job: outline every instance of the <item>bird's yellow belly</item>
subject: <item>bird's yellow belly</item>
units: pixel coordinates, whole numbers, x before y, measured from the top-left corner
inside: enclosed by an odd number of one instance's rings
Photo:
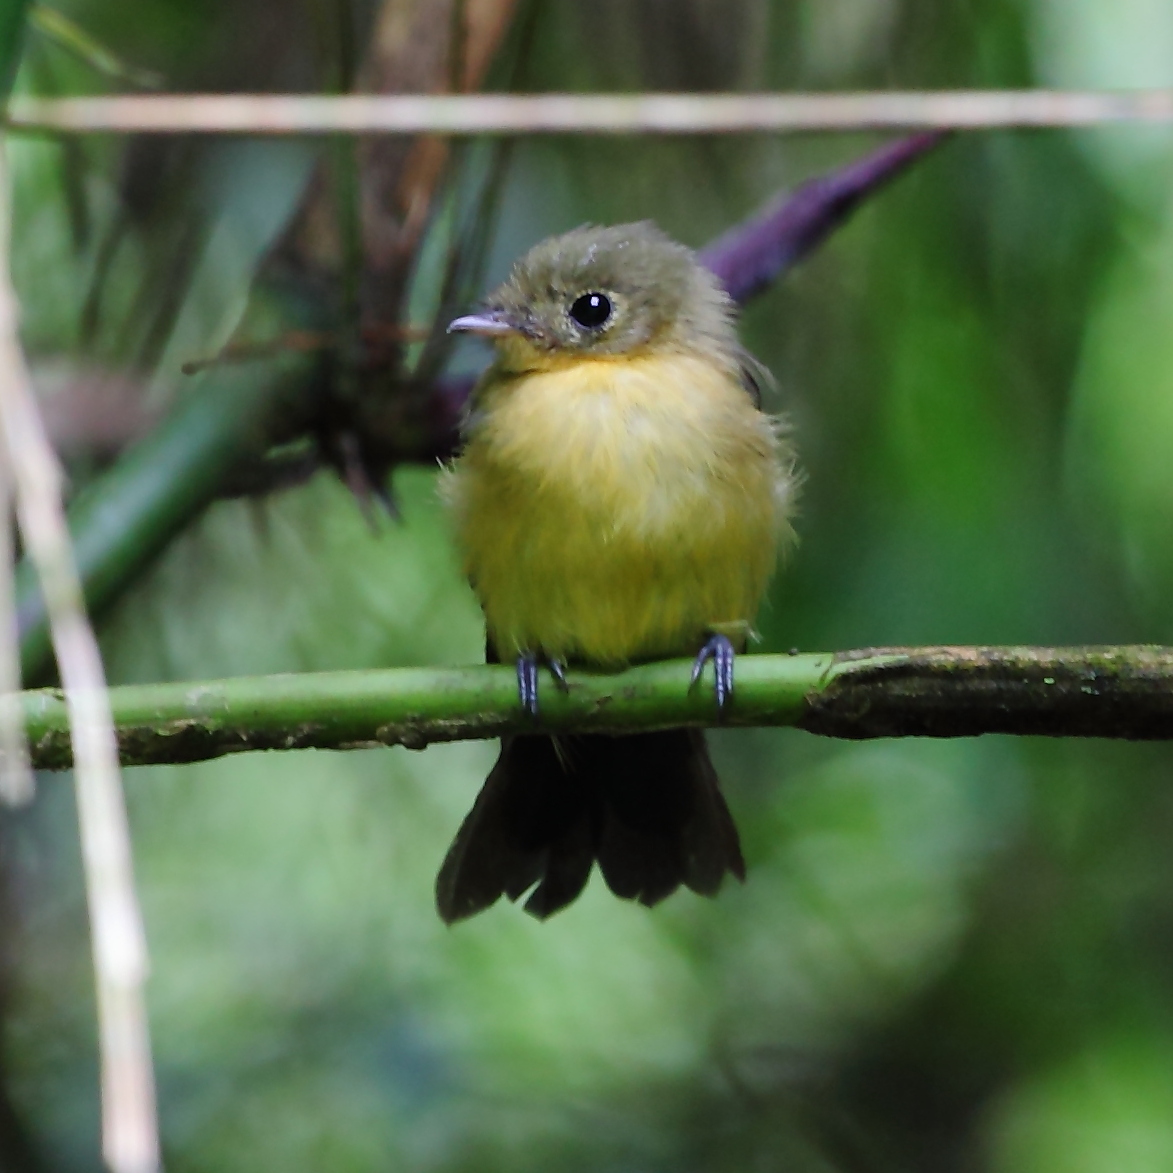
[[[560,658],[610,665],[697,649],[708,631],[749,628],[767,584],[786,523],[787,479],[773,427],[729,377],[686,359],[659,360],[650,368],[638,362],[529,376],[501,389],[452,472],[447,486],[468,573],[485,612],[489,634],[502,658],[538,651]]]

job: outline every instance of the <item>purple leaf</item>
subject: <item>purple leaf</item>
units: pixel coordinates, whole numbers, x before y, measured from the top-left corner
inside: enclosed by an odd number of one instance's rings
[[[741,305],[786,272],[848,219],[859,205],[941,142],[948,132],[931,132],[903,138],[833,173],[808,181],[793,192],[781,195],[753,217],[732,228],[699,252],[700,260],[719,277],[734,300]]]

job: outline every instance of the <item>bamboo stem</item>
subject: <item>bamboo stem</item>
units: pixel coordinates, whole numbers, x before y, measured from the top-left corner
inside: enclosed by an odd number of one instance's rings
[[[614,675],[571,672],[565,695],[544,679],[540,722],[523,715],[518,704],[514,671],[504,666],[335,672],[118,687],[109,692],[122,761],[127,765],[197,761],[242,751],[304,748],[351,749],[394,744],[418,750],[433,742],[490,738],[513,732],[623,733],[679,726],[792,726],[823,735],[851,739],[906,736],[954,737],[993,733],[1142,740],[1173,739],[1173,648],[1146,645],[1087,648],[986,647],[878,648],[837,653],[743,656],[737,660],[735,696],[719,720],[710,685],[688,690],[689,663],[683,660],[640,665]],[[22,695],[34,763],[44,769],[64,769],[71,763],[66,706],[61,690],[45,689]]]
[[[318,354],[288,350],[268,362],[231,364],[206,372],[152,435],[129,450],[101,480],[81,494],[69,509],[75,556],[91,613],[99,613],[131,578],[154,558],[173,536],[212,500],[229,473],[265,450],[274,422],[307,396],[321,364]],[[34,570],[26,561],[17,568],[16,591],[24,680],[35,682],[44,678],[49,663],[50,643],[48,611]]]

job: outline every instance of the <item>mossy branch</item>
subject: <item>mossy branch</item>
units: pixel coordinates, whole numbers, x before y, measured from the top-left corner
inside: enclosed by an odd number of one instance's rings
[[[124,764],[190,762],[242,751],[305,748],[348,749],[397,744],[420,750],[431,742],[487,738],[523,732],[628,732],[678,726],[792,726],[823,735],[852,739],[907,736],[955,737],[992,733],[1128,739],[1173,739],[1173,647],[1116,646],[1091,648],[973,647],[879,648],[836,653],[744,656],[737,661],[736,694],[719,721],[710,684],[688,689],[689,661],[663,661],[611,675],[571,672],[567,694],[544,677],[541,721],[531,721],[518,707],[513,669],[499,666],[319,673],[114,688],[110,697]],[[47,689],[22,694],[34,764],[43,769],[67,768],[71,763],[65,704],[60,690]]]

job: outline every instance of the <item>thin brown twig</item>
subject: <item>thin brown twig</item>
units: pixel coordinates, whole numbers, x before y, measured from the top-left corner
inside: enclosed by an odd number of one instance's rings
[[[9,183],[0,150],[0,443],[10,470],[22,540],[40,580],[50,620],[53,645],[65,691],[75,772],[80,831],[96,976],[102,1091],[103,1154],[113,1173],[154,1173],[160,1167],[154,1085],[143,987],[147,969],[145,937],[133,876],[130,839],[110,705],[98,644],[88,620],[62,503],[62,473],[47,439],[17,335],[18,308],[8,271]]]
[[[331,332],[298,330],[286,332],[267,342],[231,343],[212,356],[185,361],[180,369],[184,375],[193,375],[212,367],[234,362],[245,362],[270,357],[288,351],[302,353],[334,349],[344,345],[346,341]],[[426,341],[430,333],[429,328],[418,325],[401,325],[390,324],[365,326],[359,332],[360,342],[376,347],[389,342],[397,343]]]
[[[1118,91],[1018,90],[801,94],[552,94],[542,95],[356,94],[335,96],[230,94],[12,99],[6,120],[11,129],[55,133],[202,133],[264,135],[384,134],[689,134],[764,132],[1081,127],[1124,122],[1173,122],[1173,88]]]

